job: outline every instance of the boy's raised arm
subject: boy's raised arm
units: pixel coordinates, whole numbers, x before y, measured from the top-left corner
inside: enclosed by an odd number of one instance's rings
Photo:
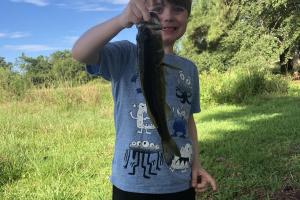
[[[130,0],[123,12],[119,15],[105,22],[95,26],[90,29],[86,32],[77,40],[72,49],[72,54],[73,58],[83,63],[88,64],[94,64],[99,63],[100,59],[99,57],[99,53],[106,43],[108,42],[123,29],[132,25],[138,23],[143,19],[147,21],[151,18],[150,17],[144,1],[138,0]]]

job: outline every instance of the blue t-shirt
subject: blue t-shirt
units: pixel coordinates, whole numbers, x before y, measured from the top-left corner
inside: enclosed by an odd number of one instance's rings
[[[172,118],[168,120],[169,131],[174,140],[179,148],[182,157],[175,156],[170,167],[165,163],[162,154],[161,140],[158,133],[147,114],[147,109],[142,91],[138,72],[137,61],[137,49],[136,45],[127,41],[120,41],[107,44],[100,53],[101,59],[101,63],[94,65],[88,65],[87,70],[90,74],[102,76],[105,79],[111,81],[114,104],[114,117],[116,136],[111,179],[112,184],[124,191],[142,193],[170,193],[182,191],[191,187],[192,144],[188,131],[187,120],[192,113],[200,112],[199,95],[199,84],[197,68],[192,62],[176,55],[166,54],[163,62],[180,68],[180,70],[165,67],[166,90],[166,100],[172,111]]]

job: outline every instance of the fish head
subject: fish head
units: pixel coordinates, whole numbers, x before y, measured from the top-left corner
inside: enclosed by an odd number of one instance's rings
[[[147,61],[146,62],[156,63],[155,64],[155,66],[159,66],[159,64],[162,60],[164,55],[163,49],[162,38],[161,31],[162,33],[162,27],[159,18],[156,13],[152,12],[150,12],[150,20],[148,21],[143,21],[137,25],[138,33],[136,38],[137,42],[138,50],[141,52],[145,52],[139,55],[140,63]]]
[[[161,40],[161,33],[162,27],[158,17],[156,13],[152,12],[150,12],[150,20],[148,21],[142,21],[141,23],[137,24],[138,33],[137,38],[138,42],[145,42],[145,41],[153,39],[154,37],[160,40]]]

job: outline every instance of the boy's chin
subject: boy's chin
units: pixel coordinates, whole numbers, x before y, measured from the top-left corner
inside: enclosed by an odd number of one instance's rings
[[[169,46],[173,46],[177,39],[175,38],[163,38],[163,43],[164,47]]]
[[[177,39],[173,37],[163,37],[162,40],[163,40],[163,44],[166,45],[173,45],[176,41]]]

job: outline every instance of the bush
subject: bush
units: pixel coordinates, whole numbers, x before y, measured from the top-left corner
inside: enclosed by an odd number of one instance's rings
[[[31,83],[19,74],[16,73],[4,68],[0,68],[0,102],[15,100],[18,100],[22,98],[25,94],[27,90],[31,87]]]
[[[280,76],[271,74],[265,70],[253,69],[250,70],[248,69],[235,68],[231,70],[224,73],[220,73],[214,70],[209,73],[202,73],[201,78],[201,101],[208,103],[242,103],[255,96],[269,94],[282,94],[287,93],[288,89],[288,82]]]

